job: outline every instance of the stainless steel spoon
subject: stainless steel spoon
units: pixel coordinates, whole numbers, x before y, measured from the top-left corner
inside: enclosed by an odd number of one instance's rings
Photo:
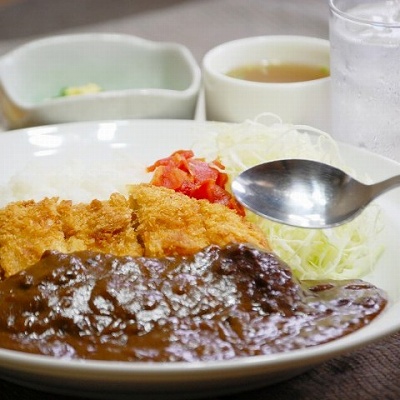
[[[294,226],[309,228],[325,228],[339,225],[352,219],[359,214],[370,202],[383,193],[400,185],[400,175],[372,185],[366,185],[359,182],[340,170],[329,165],[314,161],[298,159],[289,159],[270,162],[257,165],[243,172],[235,178],[232,184],[232,190],[237,200],[247,208],[259,215],[275,221]]]

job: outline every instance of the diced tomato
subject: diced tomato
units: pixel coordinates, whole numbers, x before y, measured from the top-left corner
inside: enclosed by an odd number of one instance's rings
[[[218,179],[219,171],[209,166],[210,165],[203,161],[198,159],[192,159],[188,161],[188,169],[191,176],[193,177],[195,182],[201,183],[205,181],[210,180],[216,181]]]
[[[148,172],[153,172],[158,166],[167,165],[172,165],[178,168],[185,170],[187,170],[187,160],[193,157],[194,157],[194,155],[193,151],[189,150],[180,150],[175,152],[170,156],[157,161],[152,165],[146,168]]]
[[[167,166],[163,165],[156,168],[154,172],[153,180],[155,185],[166,187],[175,190],[179,189],[187,178],[187,174],[183,171],[177,168],[171,166]]]
[[[190,150],[180,150],[175,152],[170,156],[159,160],[147,168],[147,172],[155,172],[150,183],[157,186],[163,186],[197,199],[205,199],[213,203],[220,203],[234,210],[240,215],[245,216],[245,210],[225,188],[228,181],[228,175],[222,172],[225,168],[218,159],[208,164],[204,159],[198,158],[194,158],[194,153]]]

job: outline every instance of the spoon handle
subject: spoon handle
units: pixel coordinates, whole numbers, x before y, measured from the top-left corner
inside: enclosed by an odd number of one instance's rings
[[[371,200],[374,199],[380,195],[396,187],[400,186],[400,175],[397,175],[385,180],[375,184],[371,185],[370,184],[371,192]]]

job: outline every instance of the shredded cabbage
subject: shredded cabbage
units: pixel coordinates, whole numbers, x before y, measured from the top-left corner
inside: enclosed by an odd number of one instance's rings
[[[356,219],[346,224],[331,229],[308,229],[292,227],[267,220],[248,211],[247,218],[258,225],[265,233],[273,250],[279,257],[290,265],[295,275],[301,279],[351,279],[360,278],[372,270],[383,250],[382,246],[377,239],[383,227],[379,206],[371,205]],[[283,124],[279,118],[271,114],[263,114],[255,120],[247,121],[241,124],[216,124],[214,133],[199,143],[201,153],[213,159],[218,158],[226,168],[230,180],[245,169],[262,162],[288,158],[303,158],[321,161],[335,166],[355,175],[343,161],[336,143],[327,133],[305,126]]]

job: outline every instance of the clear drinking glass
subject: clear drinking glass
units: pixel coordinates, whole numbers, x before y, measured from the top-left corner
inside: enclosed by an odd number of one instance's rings
[[[338,140],[351,143],[391,158],[400,161],[400,0],[383,1],[357,0],[330,0],[331,85],[332,118],[331,125],[332,136]]]

